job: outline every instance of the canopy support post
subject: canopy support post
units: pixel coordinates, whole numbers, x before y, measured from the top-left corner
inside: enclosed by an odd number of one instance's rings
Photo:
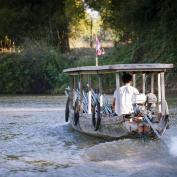
[[[161,112],[161,80],[160,73],[158,73],[158,110],[160,114]]]
[[[72,100],[73,108],[75,103],[74,103],[76,96],[76,80],[77,80],[75,75],[73,75],[73,88],[72,92],[73,92],[72,96]]]
[[[82,109],[83,111],[83,98],[82,85],[82,75],[79,75],[79,85],[80,89],[79,87],[80,93],[80,100],[79,98],[80,102],[80,110],[79,108],[80,113],[83,113]]]
[[[117,100],[119,97],[119,93],[118,93],[120,86],[120,79],[118,71],[116,74],[116,100],[115,100],[118,104],[118,100]],[[117,106],[117,108],[114,109],[116,110],[116,109],[118,110],[118,106],[120,105],[116,104]]]
[[[72,103],[73,105],[74,92],[73,93],[74,87],[74,76],[70,76],[70,85],[71,89],[70,87],[71,91],[70,89],[71,92],[70,97],[71,95],[71,100],[70,105],[70,107]]]
[[[143,73],[142,76],[142,91],[145,95],[145,73]]]
[[[92,113],[91,108],[91,99],[92,95],[91,88],[91,77],[92,76],[88,75],[88,114],[91,114]]]
[[[136,87],[136,74],[133,73],[133,87]]]
[[[165,116],[166,111],[164,110],[166,110],[166,106],[165,93],[165,83],[164,76],[164,72],[161,72],[161,93],[162,107],[162,116]]]
[[[102,76],[100,74],[98,80],[99,78],[99,86],[100,100],[100,105],[102,108],[103,104],[103,98],[102,91],[103,93],[102,86]]]
[[[151,93],[154,93],[154,73],[152,73],[151,76]]]

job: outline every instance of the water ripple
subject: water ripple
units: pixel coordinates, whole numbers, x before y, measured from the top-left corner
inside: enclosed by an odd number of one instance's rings
[[[64,122],[64,111],[65,97],[46,96],[30,97],[0,97],[0,177],[64,177],[68,176],[73,177],[77,176],[80,177],[104,177],[108,176],[133,177],[149,177],[154,176],[159,177],[166,176],[173,177],[177,176],[177,148],[177,131],[176,127],[177,123],[176,114],[174,112],[170,115],[171,123],[171,129],[168,130],[161,141],[157,140],[152,140],[144,142],[138,139],[123,139],[116,141],[109,141],[81,134],[73,130],[70,125]],[[176,107],[169,106],[171,110],[176,110]]]

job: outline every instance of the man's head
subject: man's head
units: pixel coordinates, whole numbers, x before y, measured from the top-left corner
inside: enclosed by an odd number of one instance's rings
[[[124,73],[122,77],[122,80],[124,84],[129,83],[131,80],[132,82],[132,75],[128,73]]]

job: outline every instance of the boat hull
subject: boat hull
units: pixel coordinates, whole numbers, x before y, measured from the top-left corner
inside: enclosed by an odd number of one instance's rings
[[[100,125],[98,130],[95,130],[95,128],[92,123],[92,115],[90,114],[83,114],[85,113],[80,114],[79,119],[76,125],[75,126],[74,115],[74,111],[72,110],[70,110],[69,117],[70,123],[73,128],[74,129],[80,132],[85,134],[102,138],[111,139],[115,139],[125,137],[131,136],[129,137],[135,137],[135,138],[139,136],[138,129],[138,124],[133,122],[125,121],[122,116],[102,116]],[[165,121],[161,121],[160,123],[153,123],[153,126],[159,131],[157,132],[162,132],[164,133],[166,129],[166,125]],[[155,135],[152,128],[148,134],[148,136],[152,136],[151,137]]]
[[[106,116],[102,117],[100,126],[98,130],[95,130],[95,128],[92,123],[92,115],[90,114],[84,114],[80,115],[77,125],[75,125],[74,116],[74,112],[72,111],[70,111],[70,115],[69,117],[71,126],[76,130],[82,133],[98,137],[107,138],[118,138],[123,137],[129,135],[129,131],[127,129],[124,124],[123,118],[118,116],[112,117]]]

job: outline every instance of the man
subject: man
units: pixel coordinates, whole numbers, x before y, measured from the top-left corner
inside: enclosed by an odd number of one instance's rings
[[[139,92],[136,88],[131,86],[132,77],[133,76],[127,73],[124,73],[122,77],[122,82],[123,80],[124,85],[117,90],[117,89],[115,90],[113,98],[113,110],[118,116],[123,115],[129,115],[134,112],[133,110],[132,99],[133,95],[138,94],[139,94]]]

